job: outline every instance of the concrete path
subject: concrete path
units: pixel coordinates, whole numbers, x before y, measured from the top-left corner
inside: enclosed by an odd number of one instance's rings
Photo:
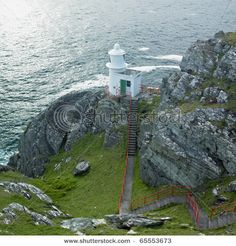
[[[130,157],[128,157],[128,164],[126,172],[126,177],[125,181],[124,192],[122,197],[122,201],[120,209],[120,214],[125,214],[130,213],[130,209],[132,194],[132,188],[134,172],[134,157],[132,156]]]

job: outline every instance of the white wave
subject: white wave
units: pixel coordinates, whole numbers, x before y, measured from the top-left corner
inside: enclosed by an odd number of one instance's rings
[[[181,62],[183,57],[184,56],[176,55],[164,55],[162,56],[145,56],[145,58],[152,59],[161,60],[165,60],[176,61]]]
[[[137,50],[141,51],[147,51],[151,48],[146,47],[142,47]]]
[[[107,85],[108,85],[109,79],[109,77],[101,74],[96,75],[96,77],[98,79],[83,81],[85,82],[80,82],[72,85],[69,89],[64,90],[57,95],[58,96],[62,96],[73,91],[78,91],[86,89],[88,89],[96,87],[103,87]]]
[[[148,66],[132,67],[133,71],[134,70],[142,72],[149,72],[159,69],[167,70],[172,69],[176,69],[180,70],[180,67],[179,66],[169,65],[159,65],[157,66]]]
[[[148,13],[152,13],[152,14],[157,12],[153,10],[149,10]]]

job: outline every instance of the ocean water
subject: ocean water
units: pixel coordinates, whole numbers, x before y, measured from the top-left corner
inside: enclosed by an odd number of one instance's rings
[[[105,66],[108,59],[107,51],[117,42],[127,51],[127,62],[142,71],[147,71],[142,82],[146,84],[158,85],[163,77],[177,68],[185,51],[196,39],[207,39],[219,30],[230,31],[235,31],[236,23],[236,0],[230,0],[108,0],[0,0],[0,164],[6,164],[10,155],[16,150],[20,134],[25,128],[30,119],[36,115],[58,97],[70,91],[96,86],[106,85],[108,72]]]

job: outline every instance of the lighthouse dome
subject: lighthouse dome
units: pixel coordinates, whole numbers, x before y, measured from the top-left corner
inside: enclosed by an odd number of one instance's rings
[[[122,56],[126,54],[126,52],[119,47],[121,46],[117,43],[116,43],[113,48],[113,49],[108,52],[110,56]]]

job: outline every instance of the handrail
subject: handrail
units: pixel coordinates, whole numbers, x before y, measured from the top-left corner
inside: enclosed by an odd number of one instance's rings
[[[165,187],[158,191],[154,193],[147,196],[141,197],[132,201],[131,205],[131,209],[133,210],[151,203],[157,200],[158,200],[171,196],[179,194],[180,192],[185,194],[186,195],[193,192],[191,192],[191,187],[186,186],[182,186],[174,185],[173,186],[169,186]]]
[[[128,118],[128,140],[126,152],[126,163],[124,171],[122,186],[122,190],[120,196],[118,208],[120,212],[121,205],[123,198],[125,186],[126,181],[126,177],[128,164],[128,151],[130,139],[130,118],[132,107],[132,98],[130,95],[129,115]]]
[[[221,214],[227,212],[236,212],[236,203],[235,201],[230,203],[225,203],[217,206],[213,206],[211,209],[211,212],[210,217],[212,218],[218,214]]]
[[[200,210],[197,202],[192,194],[188,194],[186,197],[186,200],[190,207],[193,211],[193,214],[197,225],[199,226],[200,222],[199,224],[200,220]]]

